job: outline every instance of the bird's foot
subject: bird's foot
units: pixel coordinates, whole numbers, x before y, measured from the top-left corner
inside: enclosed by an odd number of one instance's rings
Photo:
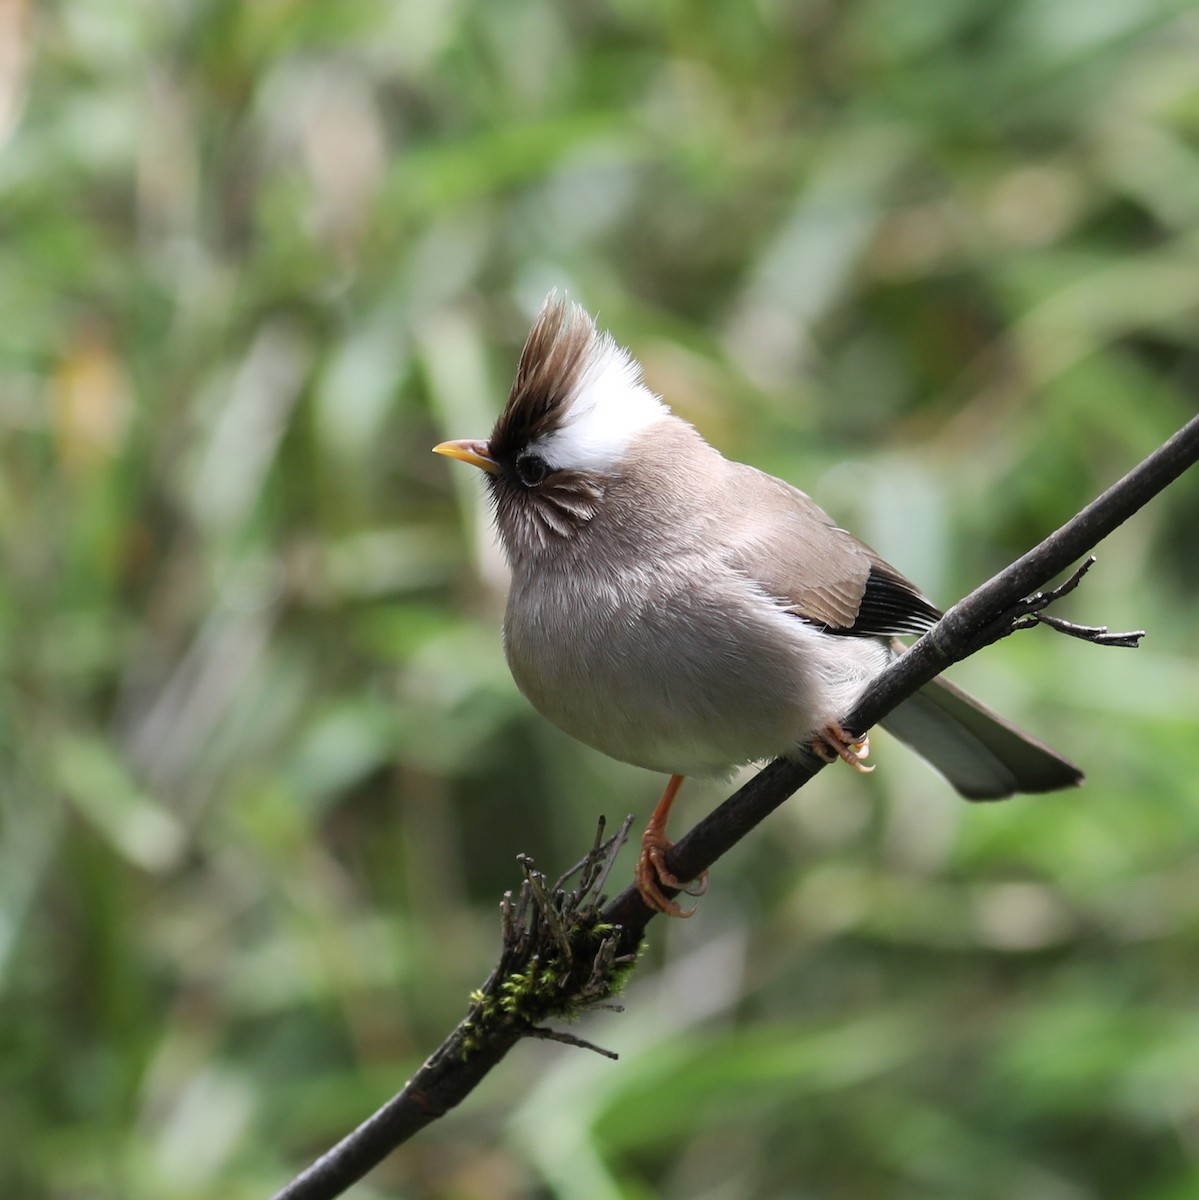
[[[709,878],[706,870],[695,880],[689,883],[680,880],[666,868],[664,855],[673,845],[661,829],[652,824],[642,836],[641,851],[635,873],[635,884],[642,898],[651,909],[673,917],[686,918],[693,915],[695,908],[684,909],[663,893],[662,886],[674,888],[696,897],[702,896],[707,890]]]
[[[861,773],[871,773],[874,769],[873,765],[867,765],[863,760],[869,755],[869,739],[867,734],[855,739],[839,725],[835,723],[830,725],[812,739],[811,748],[816,755],[827,763],[832,763],[840,759]]]

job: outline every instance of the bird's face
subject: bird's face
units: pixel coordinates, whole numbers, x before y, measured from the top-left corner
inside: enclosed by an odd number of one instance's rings
[[[551,294],[539,313],[523,349],[511,393],[489,439],[443,442],[434,451],[464,461],[485,471],[504,549],[513,565],[552,552],[563,540],[572,538],[601,511],[607,486],[620,475],[626,450],[634,436],[669,414],[669,409],[641,383],[640,366],[606,334],[601,334],[584,310]]]

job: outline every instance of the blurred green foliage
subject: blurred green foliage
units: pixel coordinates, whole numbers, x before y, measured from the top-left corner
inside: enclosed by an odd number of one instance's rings
[[[265,1196],[388,1096],[461,1015],[497,950],[497,901],[524,850],[552,874],[580,857],[599,813],[649,812],[661,780],[586,752],[534,716],[509,682],[497,637],[504,583],[475,480],[428,453],[435,440],[488,432],[531,316],[549,287],[566,287],[644,361],[651,385],[727,453],[794,480],[947,604],[1038,540],[1196,412],[1199,381],[1199,10],[1183,0],[638,0],[50,2],[0,2],[0,1044],[0,1195],[13,1200]],[[468,1103],[389,1161],[354,1195],[428,1197],[1176,1200],[1199,1195],[1199,485],[1194,471],[1102,546],[1099,565],[1063,610],[1076,619],[1150,630],[1141,651],[1102,651],[1037,631],[998,645],[955,676],[1083,764],[1090,778],[1080,793],[969,808],[897,744],[877,739],[875,776],[828,771],[721,865],[693,922],[658,922],[623,1015],[589,1019],[580,1031],[620,1051],[620,1064],[542,1043],[520,1048]],[[679,823],[716,802],[723,789],[690,784]]]

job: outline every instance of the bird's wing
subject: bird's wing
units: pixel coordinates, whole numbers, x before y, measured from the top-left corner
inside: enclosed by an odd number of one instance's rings
[[[733,464],[731,502],[723,516],[732,533],[731,561],[801,618],[839,635],[873,636],[922,632],[934,624],[941,614],[926,596],[864,543],[839,527],[809,496],[781,480],[743,464]]]

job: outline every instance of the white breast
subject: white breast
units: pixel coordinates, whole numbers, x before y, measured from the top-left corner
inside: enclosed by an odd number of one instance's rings
[[[667,774],[720,775],[741,764],[783,754],[850,710],[868,681],[886,665],[891,653],[879,640],[833,637],[805,624],[762,595],[748,580],[731,572],[715,579],[689,571],[689,564],[674,564],[677,589],[650,574],[599,586],[593,581],[563,590],[545,576],[514,582],[505,623],[505,649],[513,676],[535,708],[569,734],[612,757]]]

